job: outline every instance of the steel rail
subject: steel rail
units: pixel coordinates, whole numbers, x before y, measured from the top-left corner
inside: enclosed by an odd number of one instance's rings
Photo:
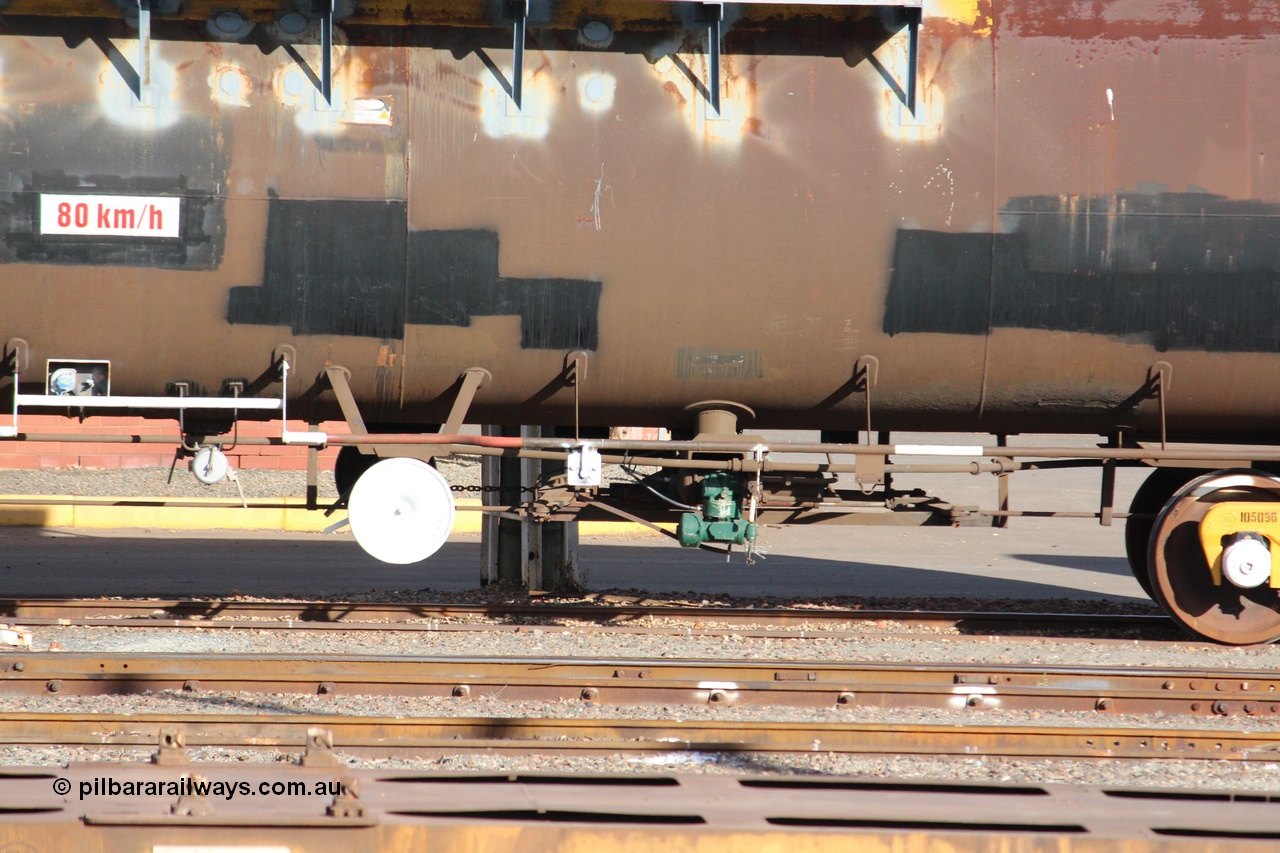
[[[837,663],[798,661],[362,656],[212,654],[119,654],[51,652],[0,656],[0,695],[123,695],[163,691],[412,696],[497,699],[509,702],[579,701],[619,705],[664,704],[822,708],[859,705],[885,708],[986,709],[1057,712],[1104,711],[1113,713],[1272,717],[1280,716],[1280,674],[1259,671],[1183,669],[1139,670],[1120,668],[1017,665]]]
[[[250,715],[66,714],[17,713],[0,716],[0,745],[154,749],[164,739],[181,741],[188,749],[204,747],[258,751],[300,749],[321,729],[331,736],[335,751],[352,754],[401,757],[481,752],[505,754],[760,754],[803,753],[986,756],[1093,759],[1189,759],[1274,762],[1280,755],[1280,732],[1252,732],[1185,729],[1155,730],[1113,727],[900,725],[796,722],[733,722],[607,719],[478,718],[414,718]]]

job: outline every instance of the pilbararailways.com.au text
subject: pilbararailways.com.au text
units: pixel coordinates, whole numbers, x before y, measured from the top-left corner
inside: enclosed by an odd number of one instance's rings
[[[118,781],[109,777],[98,777],[78,782],[79,800],[93,797],[144,796],[163,796],[167,797],[196,796],[231,800],[237,797],[278,796],[308,797],[319,796],[335,797],[346,792],[343,785],[339,780],[255,782],[213,781],[185,776],[179,779],[168,781]],[[63,796],[71,794],[72,786],[70,780],[60,777],[53,781],[53,792]]]

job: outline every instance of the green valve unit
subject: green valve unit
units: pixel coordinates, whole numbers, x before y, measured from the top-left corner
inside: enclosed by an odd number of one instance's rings
[[[742,516],[742,503],[746,490],[745,482],[741,475],[719,472],[707,474],[702,483],[702,509],[700,514],[690,512],[682,515],[679,524],[679,539],[682,546],[693,547],[709,542],[718,542],[742,545],[757,538],[757,526],[744,520]]]

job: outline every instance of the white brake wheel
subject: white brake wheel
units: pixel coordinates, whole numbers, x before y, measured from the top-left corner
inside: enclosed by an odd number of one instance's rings
[[[348,501],[348,518],[354,536],[366,553],[383,562],[397,564],[409,564],[424,560],[438,550],[448,538],[454,523],[455,509],[452,491],[448,483],[436,469],[417,459],[392,458],[377,462],[361,475],[352,489]]]

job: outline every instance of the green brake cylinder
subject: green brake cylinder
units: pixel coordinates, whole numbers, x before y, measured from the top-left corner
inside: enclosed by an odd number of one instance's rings
[[[701,483],[702,489],[701,514],[689,512],[681,516],[678,533],[681,545],[688,547],[696,547],[707,542],[718,542],[742,545],[757,538],[757,526],[744,520],[742,516],[743,497],[746,493],[746,482],[742,476],[723,472],[714,472],[706,476]]]

